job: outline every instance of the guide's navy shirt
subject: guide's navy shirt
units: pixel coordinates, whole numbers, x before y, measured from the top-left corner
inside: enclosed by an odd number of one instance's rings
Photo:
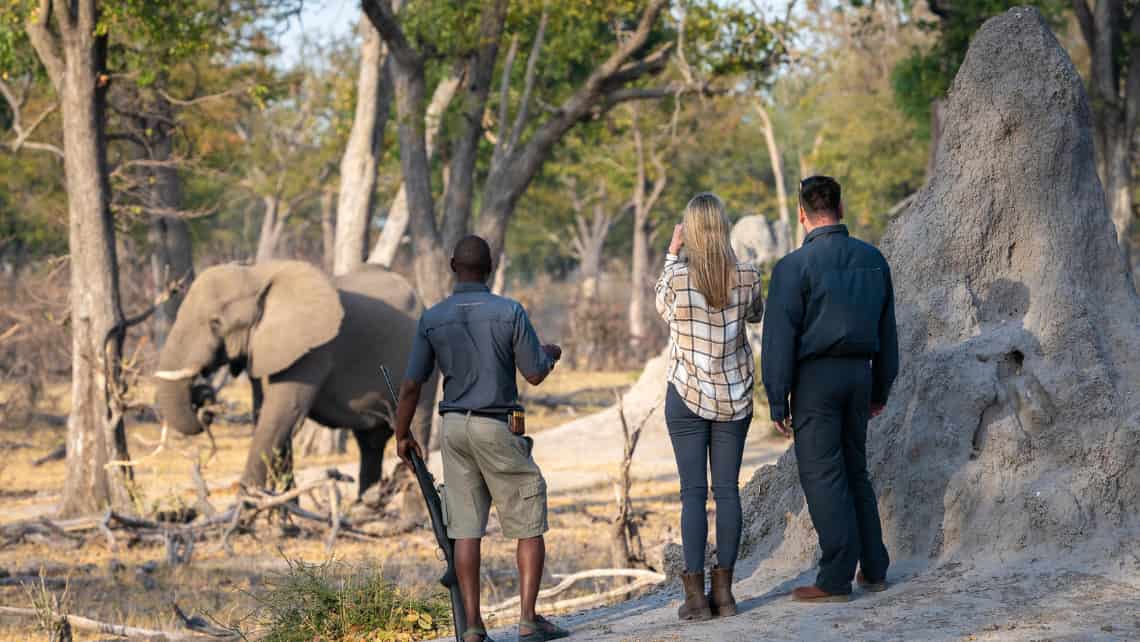
[[[542,349],[535,331],[524,309],[518,302],[492,294],[486,285],[479,283],[459,283],[451,296],[425,312],[419,322],[406,374],[407,379],[423,383],[430,378],[437,362],[444,377],[443,395],[438,412],[471,412],[503,414],[520,408],[515,372],[516,368],[528,377],[544,375],[553,368],[554,362]]]
[[[889,265],[880,252],[869,244],[850,237],[845,224],[819,227],[807,235],[801,248],[787,255],[774,266],[771,278],[762,337],[762,379],[767,393],[773,421],[784,420],[789,414],[788,399],[796,380],[797,364],[812,359],[834,357],[867,359],[872,361],[872,403],[885,403],[898,370],[898,352],[893,289]]]

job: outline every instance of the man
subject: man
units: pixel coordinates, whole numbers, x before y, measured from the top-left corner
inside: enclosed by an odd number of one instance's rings
[[[519,642],[537,642],[567,637],[569,633],[534,613],[545,557],[544,533],[548,530],[546,483],[531,454],[531,440],[509,430],[509,414],[521,410],[515,376],[516,367],[531,385],[540,385],[562,355],[557,345],[541,345],[523,307],[515,301],[493,295],[485,284],[493,271],[490,249],[482,238],[467,235],[456,245],[450,265],[458,280],[454,294],[425,312],[420,320],[397,409],[396,428],[397,450],[401,459],[410,465],[410,451],[424,454],[409,430],[422,388],[438,365],[444,377],[443,397],[438,407],[442,416],[442,453],[445,485],[444,502],[449,536],[455,540],[455,564],[468,622],[463,642],[489,642],[479,608],[481,539],[484,535],[492,502],[496,506],[504,536],[518,540],[517,558],[520,578],[521,615],[518,634]]]
[[[885,591],[889,557],[883,542],[876,497],[867,470],[865,446],[868,420],[881,414],[899,367],[892,283],[888,264],[877,248],[850,237],[842,218],[841,186],[831,177],[813,176],[800,182],[799,219],[807,233],[802,247],[776,263],[771,278],[762,338],[762,376],[776,428],[787,437],[793,431],[800,479],[823,554],[815,585],[796,588],[792,596],[799,601],[849,601],[857,563],[861,569],[856,579],[866,591]]]

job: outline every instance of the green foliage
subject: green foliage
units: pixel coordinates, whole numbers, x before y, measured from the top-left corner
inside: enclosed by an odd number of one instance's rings
[[[686,37],[693,45],[691,52],[686,52],[689,62],[706,73],[719,76],[747,73],[755,79],[766,80],[764,76],[784,61],[786,52],[775,33],[786,28],[781,21],[768,21],[763,14],[749,7],[726,3],[705,1],[689,3],[686,9],[685,22]]]
[[[1030,0],[1023,2],[1010,2],[1006,0],[957,0],[946,7],[945,14],[937,20],[918,19],[913,23],[916,29],[935,34],[935,42],[927,49],[916,47],[908,57],[898,63],[892,74],[892,84],[899,109],[920,126],[915,132],[924,138],[930,138],[931,103],[946,94],[966,54],[973,35],[986,20],[1015,6],[1027,4],[1038,8],[1056,28],[1063,12],[1070,5],[1063,0]]]
[[[406,641],[438,638],[450,625],[450,606],[445,595],[439,594],[426,598],[417,598],[404,593],[371,569],[348,569],[332,562],[316,565],[288,559],[289,571],[266,579],[267,592],[257,596],[260,604],[258,639],[268,642],[309,642],[313,640]]]

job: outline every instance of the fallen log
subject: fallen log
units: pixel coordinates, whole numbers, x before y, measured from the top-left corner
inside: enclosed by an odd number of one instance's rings
[[[63,614],[31,608],[0,606],[0,615],[37,618],[42,619],[46,617],[54,621],[66,621],[69,626],[78,630],[129,638],[153,640],[162,640],[170,642],[192,642],[213,639],[237,639],[237,633],[227,631],[225,635],[198,630],[184,631],[167,631],[150,629],[100,621],[76,615]]]
[[[537,598],[541,601],[559,595],[567,591],[576,583],[582,580],[589,579],[624,577],[636,578],[635,582],[619,587],[607,592],[543,605],[547,608],[555,609],[578,608],[582,605],[601,603],[610,599],[665,581],[666,575],[657,572],[639,569],[594,569],[566,575],[556,586],[540,591]],[[485,612],[486,616],[494,617],[518,606],[520,599],[516,596],[488,608]]]

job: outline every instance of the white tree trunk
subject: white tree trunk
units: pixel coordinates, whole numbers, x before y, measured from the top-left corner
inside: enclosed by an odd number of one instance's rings
[[[757,103],[757,111],[760,117],[766,144],[770,159],[777,195],[778,210],[779,220],[785,224],[789,230],[792,226],[785,185],[781,154],[775,136],[773,126],[767,111],[763,104]],[[785,254],[791,251],[791,247],[783,247],[780,254]]]
[[[631,266],[631,294],[629,308],[629,329],[631,341],[636,349],[640,352],[648,335],[648,319],[650,283],[649,267],[650,261],[650,250],[649,243],[652,227],[647,216],[635,216],[633,231]]]
[[[335,249],[335,221],[334,196],[333,192],[327,190],[322,193],[320,201],[322,241],[322,266],[327,272],[332,273],[333,269]]]
[[[360,21],[360,30],[363,38],[355,115],[346,148],[340,164],[341,179],[337,209],[333,273],[338,275],[350,272],[363,262],[367,236],[367,228],[371,216],[382,138],[390,107],[392,88],[383,41],[374,26],[365,18]]]
[[[327,428],[309,419],[305,419],[302,426],[294,436],[294,453],[303,456],[326,456],[347,453],[347,446],[348,430]]]
[[[264,211],[255,258],[255,263],[262,263],[274,259],[276,255],[279,240],[289,209],[287,205],[279,200],[276,196],[263,196]]]

